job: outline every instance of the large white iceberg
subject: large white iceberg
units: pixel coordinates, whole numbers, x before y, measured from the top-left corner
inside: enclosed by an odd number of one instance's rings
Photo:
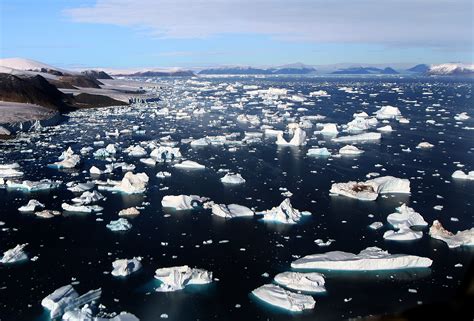
[[[304,273],[298,272],[284,272],[277,274],[274,278],[275,282],[289,289],[298,291],[313,292],[325,292],[326,290],[324,284],[325,284],[325,280],[323,275],[319,273],[315,272]]]
[[[389,223],[396,228],[408,227],[415,226],[427,226],[428,224],[421,215],[412,208],[409,207],[405,204],[400,205],[402,206],[396,208],[396,212],[388,215],[387,218],[388,223]]]
[[[131,172],[127,172],[121,181],[116,181],[108,180],[107,185],[99,186],[99,190],[115,191],[120,192],[127,194],[132,194],[141,193],[145,192],[147,184],[148,184],[149,178],[146,173],[139,173],[135,174]]]
[[[401,112],[400,111],[397,107],[389,106],[383,106],[383,107],[379,109],[376,113],[377,120],[378,119],[390,119],[395,118],[401,116]]]
[[[115,260],[112,264],[113,269],[111,273],[114,276],[119,276],[124,277],[129,275],[141,269],[142,265],[139,258],[133,257],[135,258],[129,259],[121,259]]]
[[[3,257],[0,259],[0,263],[1,263],[5,264],[18,262],[23,261],[28,259],[28,255],[24,252],[24,248],[29,244],[25,243],[27,244],[21,244],[17,245],[13,248],[8,250],[3,253]]]
[[[249,208],[248,207],[236,204],[231,204],[227,205],[221,204],[213,204],[211,208],[213,216],[214,215],[219,216],[225,218],[232,218],[239,217],[252,216],[254,215],[254,211]]]
[[[246,180],[238,173],[234,174],[228,173],[223,177],[221,178],[221,182],[227,184],[242,184],[246,182]]]
[[[198,285],[207,284],[212,282],[212,272],[207,271],[203,269],[193,268],[186,265],[182,266],[178,266],[165,268],[160,268],[155,271],[155,278],[162,282],[159,288],[156,289],[156,291],[161,292],[168,292],[175,291],[183,289],[188,285]]]
[[[467,173],[467,174],[460,170],[456,170],[452,175],[451,177],[455,179],[472,180],[474,180],[474,171],[471,171]]]
[[[208,200],[208,198],[195,195],[167,195],[163,197],[161,203],[163,207],[173,208],[177,210],[189,210],[201,206],[204,202]]]
[[[312,296],[292,292],[284,289],[277,285],[273,284],[266,284],[252,291],[252,294],[261,300],[269,304],[282,308],[286,310],[297,312],[305,310],[313,309],[315,305],[315,301]]]
[[[303,215],[311,215],[307,212],[301,212],[298,210],[293,208],[289,198],[286,198],[280,205],[269,210],[258,212],[259,215],[263,215],[262,219],[268,221],[272,221],[289,224],[295,224],[300,220]]]
[[[277,137],[276,145],[292,146],[300,146],[305,144],[306,142],[306,135],[305,131],[298,127],[295,130],[292,138],[289,142],[285,140],[281,134],[280,133]]]
[[[333,183],[329,193],[331,193],[344,196],[361,200],[371,201],[377,199],[379,194],[394,193],[410,193],[410,181],[407,179],[403,179],[390,176],[382,176],[384,177],[379,177],[363,182],[356,182],[352,181],[345,183]]]
[[[33,212],[35,211],[37,207],[42,208],[46,207],[45,206],[45,205],[38,201],[34,199],[30,199],[32,200],[29,200],[28,204],[20,207],[20,208],[17,209],[21,212]]]
[[[316,269],[339,270],[385,270],[428,267],[432,265],[432,260],[428,258],[411,255],[401,254],[391,254],[377,247],[369,247],[356,254],[339,251],[333,251],[325,253],[309,255],[299,259],[291,263],[291,267],[297,269]]]
[[[469,246],[474,246],[474,228],[468,229],[470,230],[459,231],[455,234],[445,229],[438,220],[435,220],[429,230],[429,235],[433,238],[443,241],[447,244],[449,248],[454,248],[459,247],[464,245]]]

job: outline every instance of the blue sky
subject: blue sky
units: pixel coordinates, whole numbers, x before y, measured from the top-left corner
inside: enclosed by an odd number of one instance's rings
[[[473,62],[473,3],[469,0],[215,0],[3,0],[0,3],[1,18],[0,57],[25,57],[64,67],[95,67],[198,66],[236,64],[243,65],[274,65],[298,62],[317,65],[340,63],[412,63]]]

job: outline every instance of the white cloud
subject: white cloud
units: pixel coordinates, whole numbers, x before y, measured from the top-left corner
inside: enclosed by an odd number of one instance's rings
[[[472,49],[473,39],[472,11],[473,7],[471,0],[289,0],[98,0],[94,6],[68,9],[63,12],[75,22],[108,24],[147,29],[154,37],[173,38],[203,38],[231,34],[256,34],[289,41],[299,41],[333,43],[365,43],[372,44],[445,47],[457,46]]]

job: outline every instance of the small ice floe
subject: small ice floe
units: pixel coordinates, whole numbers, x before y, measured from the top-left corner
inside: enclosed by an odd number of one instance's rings
[[[188,160],[187,160],[180,163],[174,165],[175,168],[184,169],[205,169],[205,166],[196,162]]]
[[[23,244],[16,245],[14,248],[8,250],[3,253],[3,257],[0,259],[0,263],[5,264],[14,263],[22,261],[29,259],[28,258],[27,254],[24,252],[24,248],[29,244],[27,243]]]
[[[146,173],[139,173],[135,174],[131,172],[127,172],[121,181],[116,181],[108,180],[106,185],[100,185],[98,190],[103,190],[115,192],[121,192],[127,194],[134,194],[141,193],[145,192],[147,184],[148,184],[149,178]]]
[[[139,161],[144,164],[147,165],[151,166],[155,166],[157,162],[156,161],[155,159],[151,158],[140,158]]]
[[[45,206],[45,205],[34,199],[30,199],[32,200],[29,200],[27,205],[22,206],[19,208],[17,209],[21,212],[33,212],[38,208],[44,208]]]
[[[376,230],[382,227],[383,227],[383,223],[381,222],[377,222],[379,221],[375,222],[374,222],[369,225],[369,229],[370,228],[374,230]]]
[[[470,180],[474,180],[474,171],[471,171],[466,174],[461,170],[456,170],[452,175],[451,177],[455,179]]]
[[[371,201],[376,200],[379,194],[401,193],[405,194],[410,193],[410,181],[407,179],[403,179],[390,176],[382,176],[384,177],[379,177],[363,182],[356,182],[352,181],[345,183],[335,183],[331,185],[330,193],[366,201]]]
[[[92,182],[88,182],[86,183],[81,183],[73,184],[67,188],[70,191],[76,193],[80,193],[93,189],[95,186],[96,185]]]
[[[377,131],[384,132],[392,132],[393,130],[391,126],[389,125],[388,125],[381,127],[377,128]]]
[[[21,166],[17,163],[13,163],[11,164],[0,164],[0,178],[10,178],[19,177],[23,176],[24,173],[19,170]]]
[[[220,179],[222,183],[227,184],[242,184],[246,182],[246,180],[238,173],[235,174],[227,173],[225,176]]]
[[[140,214],[140,211],[135,207],[131,207],[129,208],[120,210],[118,214],[118,216],[123,217],[132,217],[136,216]]]
[[[160,268],[155,271],[155,278],[162,282],[160,286],[155,290],[158,292],[168,292],[180,290],[184,289],[188,285],[200,285],[207,284],[212,282],[212,272],[207,271],[203,269],[193,268],[185,265],[183,266],[179,266],[163,268]]]
[[[401,112],[400,111],[397,107],[389,106],[384,106],[378,110],[377,111],[375,114],[376,118],[382,120],[387,119],[391,119],[396,118],[401,116]]]
[[[426,142],[421,142],[415,147],[418,149],[429,149],[434,147],[434,145],[430,143]]]
[[[391,254],[377,247],[369,247],[356,254],[339,251],[334,251],[321,254],[315,254],[306,256],[291,263],[291,267],[297,269],[314,269],[337,270],[384,270],[429,267],[433,264],[431,259],[424,257],[402,254]]]
[[[267,303],[281,308],[287,310],[297,312],[305,310],[313,309],[315,305],[315,301],[312,296],[308,295],[301,294],[288,291],[277,285],[273,284],[266,284],[252,291],[252,294],[259,299]]]
[[[465,112],[461,112],[463,113],[460,113],[454,116],[454,119],[458,121],[464,121],[469,119],[471,117]]]
[[[47,210],[38,211],[34,213],[37,216],[43,218],[52,218],[61,215],[61,211],[49,210],[45,209]]]
[[[275,282],[282,286],[295,291],[313,292],[317,293],[326,291],[324,284],[325,284],[325,280],[323,275],[319,273],[313,272],[308,273],[294,272],[285,272],[277,274],[274,278]]]
[[[288,142],[283,137],[280,133],[277,137],[276,144],[282,146],[300,146],[305,144],[306,142],[306,132],[298,126],[294,131],[292,139]]]
[[[141,258],[137,257],[135,257],[131,259],[121,259],[115,260],[112,264],[113,269],[111,273],[113,276],[120,277],[124,277],[129,275],[141,269],[142,265],[140,261],[141,261]]]
[[[362,150],[361,150],[355,146],[351,145],[347,145],[339,149],[339,154],[344,155],[359,155],[363,153],[365,152]]]
[[[380,140],[381,138],[381,133],[369,132],[368,133],[364,133],[334,138],[333,137],[332,141],[337,142],[346,142],[359,141],[363,141]]]
[[[230,218],[243,217],[252,216],[254,215],[254,211],[249,208],[248,207],[236,204],[231,204],[227,205],[221,204],[213,204],[211,208],[213,216],[214,215],[219,216],[225,218]]]
[[[62,209],[68,212],[87,213],[99,212],[103,210],[103,207],[96,205],[73,205],[66,203],[62,203],[62,206],[61,204]]]
[[[75,203],[78,203],[82,205],[86,205],[97,202],[104,199],[105,198],[102,194],[97,191],[86,191],[79,197],[74,198],[71,200]]]
[[[306,155],[309,156],[323,157],[327,157],[331,156],[331,154],[328,150],[327,148],[309,148]]]
[[[161,171],[157,173],[156,176],[157,178],[161,178],[162,179],[167,177],[171,177],[171,173],[170,173],[166,171]]]
[[[301,212],[298,210],[293,208],[289,198],[286,198],[280,205],[269,210],[256,213],[263,216],[262,220],[269,221],[273,221],[288,224],[295,224],[300,220],[303,215],[310,215],[310,212]]]
[[[320,247],[325,247],[330,245],[336,240],[332,239],[329,239],[325,242],[321,239],[317,239],[313,242]]]
[[[73,285],[67,285],[59,288],[52,293],[47,296],[41,301],[41,305],[45,308],[50,311],[50,315],[51,319],[61,318],[65,313],[78,309],[82,306],[86,305],[99,300],[102,293],[101,289],[92,290],[80,296],[72,286]],[[74,319],[69,319],[70,320],[76,320]],[[64,316],[62,319],[64,320]]]
[[[162,200],[161,203],[163,207],[172,208],[176,210],[190,210],[202,206],[204,202],[208,201],[208,198],[195,195],[165,195]]]
[[[110,223],[106,225],[107,228],[112,231],[126,231],[132,228],[131,222],[130,224],[127,219],[123,218],[118,218],[120,219],[113,221],[115,220],[110,221]]]
[[[449,248],[455,248],[466,245],[467,246],[474,246],[474,228],[468,229],[470,230],[459,231],[455,234],[445,229],[438,220],[435,220],[429,230],[429,235],[433,238],[443,241],[447,244]]]
[[[59,161],[49,165],[50,167],[59,168],[68,168],[66,169],[75,168],[80,162],[80,156],[75,154],[73,150],[70,147],[60,155],[58,159]]]
[[[150,153],[150,157],[162,162],[168,160],[168,161],[177,159],[182,157],[182,155],[178,147],[162,146],[160,146],[156,148]]]

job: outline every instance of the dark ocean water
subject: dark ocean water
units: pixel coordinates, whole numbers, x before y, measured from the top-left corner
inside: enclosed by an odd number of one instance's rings
[[[48,220],[17,212],[17,208],[34,198],[45,204],[48,209],[61,209],[61,203],[74,197],[64,186],[49,192],[29,193],[0,189],[0,218],[5,224],[0,232],[0,248],[2,252],[20,243],[30,243],[26,249],[30,257],[39,256],[39,260],[6,266],[0,264],[0,320],[49,320],[40,303],[42,298],[60,286],[78,281],[75,288],[81,293],[100,286],[103,291],[101,302],[111,311],[129,311],[142,320],[159,320],[161,314],[168,314],[170,320],[336,320],[366,315],[400,311],[420,303],[433,303],[453,296],[473,258],[474,248],[464,247],[449,250],[445,243],[430,238],[425,227],[423,239],[404,242],[385,241],[382,236],[389,227],[385,217],[404,202],[421,214],[429,224],[437,218],[448,230],[457,231],[473,227],[474,181],[455,181],[450,176],[462,163],[464,171],[474,170],[474,131],[464,127],[474,127],[473,118],[458,124],[453,118],[457,113],[466,112],[474,118],[472,81],[431,79],[369,78],[206,78],[210,83],[205,91],[182,80],[162,80],[168,85],[158,106],[91,110],[73,113],[62,125],[22,136],[28,139],[0,143],[0,163],[19,162],[25,174],[24,179],[54,178],[65,181],[85,181],[92,164],[104,169],[105,162],[88,155],[77,170],[58,170],[47,167],[70,145],[77,153],[83,146],[91,146],[99,133],[106,144],[117,142],[124,150],[129,145],[170,135],[175,142],[185,138],[237,132],[258,131],[236,121],[236,116],[243,111],[228,106],[244,93],[241,87],[237,93],[219,94],[218,84],[236,82],[289,89],[305,94],[317,90],[327,90],[331,98],[308,98],[316,104],[304,106],[308,111],[298,113],[296,104],[290,113],[295,116],[320,114],[328,117],[323,122],[348,123],[354,112],[365,111],[370,114],[385,105],[397,106],[410,123],[405,124],[389,121],[395,131],[383,134],[381,142],[359,144],[365,153],[358,157],[318,158],[306,156],[307,148],[320,145],[334,152],[344,145],[334,143],[308,130],[308,144],[303,147],[277,147],[272,137],[229,153],[226,146],[191,147],[187,144],[179,144],[183,157],[207,165],[203,171],[182,171],[164,163],[151,168],[120,151],[117,158],[137,166],[136,172],[146,172],[151,180],[146,192],[138,195],[125,195],[102,192],[107,197],[102,214],[68,214]],[[290,270],[290,263],[298,256],[335,250],[357,252],[369,246],[377,246],[390,252],[425,256],[434,260],[430,269],[376,272],[325,272],[327,293],[315,296],[316,308],[308,312],[288,313],[262,303],[249,294],[252,290],[270,281],[277,273]],[[293,193],[291,201],[295,208],[314,213],[295,225],[269,223],[253,218],[227,220],[212,216],[209,210],[165,212],[160,203],[164,195],[193,194],[210,197],[216,203],[235,203],[262,210],[276,206],[284,199],[279,187],[284,187]],[[332,183],[366,179],[365,175],[371,172],[411,179],[411,195],[389,195],[371,203],[328,195]],[[153,275],[156,268],[185,264],[210,270],[219,281],[205,286],[191,286],[179,292],[155,293]],[[151,117],[155,109],[167,105],[185,108],[193,101],[208,107],[217,101],[228,108],[224,111],[212,111],[203,116],[180,120],[170,117]],[[131,219],[133,229],[122,233],[111,232],[104,226],[123,208],[140,205],[149,203],[138,217]],[[142,256],[143,270],[125,279],[117,279],[108,274],[115,259]],[[217,170],[223,168],[240,173],[246,180],[246,184],[232,187],[222,185]],[[139,124],[147,133],[105,138],[104,131],[130,129]],[[247,105],[245,113],[261,115],[262,102],[255,98],[255,104]],[[318,247],[313,240],[330,238],[337,240],[328,247]],[[436,147],[423,151],[415,148],[420,141],[428,141]],[[382,221],[385,226],[375,232],[367,227],[374,221]],[[337,89],[344,86],[356,88],[363,93],[349,94]],[[164,180],[154,177],[162,169],[171,172],[172,176]],[[109,178],[121,179],[123,173],[117,172]],[[411,148],[411,153],[402,152],[405,147]],[[432,208],[442,204],[441,212]],[[213,244],[203,245],[206,240],[213,240]],[[285,123],[274,126],[283,130]],[[431,119],[437,124],[425,123]]]

